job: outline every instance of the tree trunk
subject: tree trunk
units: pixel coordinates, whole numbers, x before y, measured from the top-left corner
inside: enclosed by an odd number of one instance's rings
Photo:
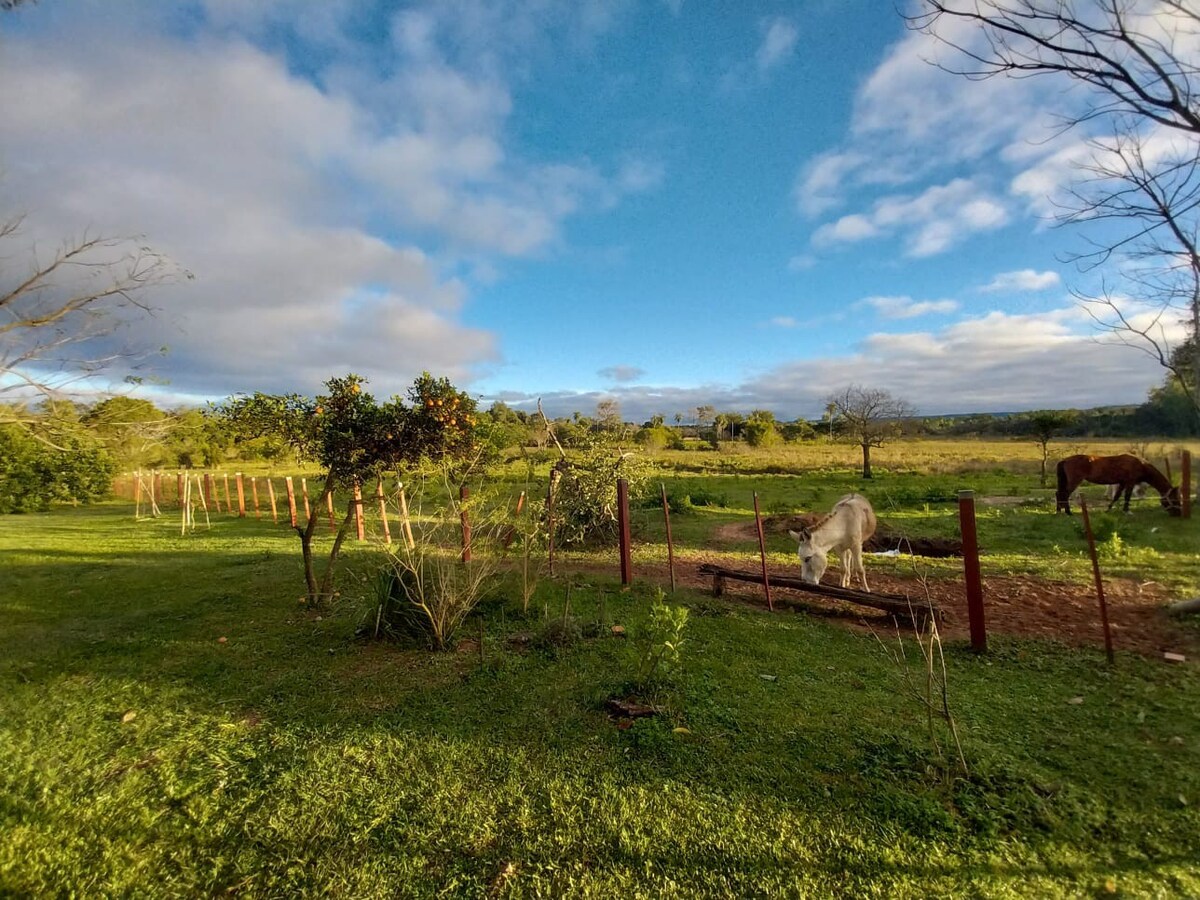
[[[1039,443],[1042,451],[1040,471],[1040,487],[1046,487],[1047,473],[1048,444],[1044,442]]]
[[[296,528],[302,543],[302,552],[307,593],[307,602],[311,605],[319,605],[321,601],[321,593],[316,579],[312,549],[312,541],[315,533],[319,511],[327,502],[327,497],[331,493],[333,484],[333,474],[327,474],[321,496],[318,502],[311,508],[309,516],[304,528]]]
[[[351,522],[355,520],[357,501],[353,498],[348,501],[347,513],[339,529],[323,575],[320,587],[320,593],[322,597],[332,596],[333,575],[340,550],[350,526]]]
[[[863,461],[862,476],[865,480],[873,478],[870,460],[870,442],[862,442]]]

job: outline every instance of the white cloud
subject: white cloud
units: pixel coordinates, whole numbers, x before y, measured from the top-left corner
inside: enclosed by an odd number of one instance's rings
[[[799,322],[795,317],[789,316],[775,316],[768,321],[770,325],[781,328],[794,328],[798,326]]]
[[[855,305],[859,307],[866,307],[876,310],[884,319],[909,319],[931,314],[954,312],[958,307],[958,302],[948,299],[938,300],[916,301],[907,296],[875,296],[866,298]]]
[[[494,336],[460,321],[468,289],[453,276],[454,266],[494,273],[494,259],[543,252],[558,241],[566,217],[610,207],[629,194],[653,189],[663,178],[656,161],[629,153],[606,168],[587,160],[529,161],[515,157],[506,134],[513,101],[495,58],[473,55],[468,69],[442,53],[448,27],[468,42],[484,38],[438,7],[396,19],[396,49],[381,68],[328,69],[311,81],[248,40],[269,26],[308,30],[290,2],[254,7],[209,0],[210,28],[186,39],[173,36],[153,11],[132,21],[132,8],[81,7],[77,22],[46,5],[55,26],[8,33],[0,60],[0,156],[5,209],[28,212],[28,236],[50,245],[79,233],[138,234],[196,274],[195,283],[153,295],[163,314],[135,325],[126,340],[148,346],[169,345],[172,387],[181,393],[314,389],[329,375],[351,369],[376,378],[377,393],[401,389],[426,367],[466,383],[501,356]],[[350,40],[339,31],[348,9],[335,1],[313,19],[328,23],[327,46]],[[564,12],[561,27],[584,40],[608,27],[602,20]],[[516,37],[526,17],[516,16],[505,28]],[[137,29],[137,52],[129,52],[130,29]]]
[[[1002,201],[990,195],[970,179],[956,179],[946,184],[931,186],[918,195],[894,195],[878,199],[869,213],[848,215],[817,229],[813,236],[813,244],[820,246],[854,242],[899,233],[904,236],[907,256],[924,257],[941,253],[975,233],[993,230],[1007,224],[1008,213]]]
[[[604,379],[614,382],[629,382],[638,380],[645,374],[644,370],[636,366],[626,365],[617,365],[600,369],[597,374]]]
[[[760,73],[765,73],[784,63],[794,50],[799,37],[799,32],[796,26],[791,20],[781,17],[770,19],[765,25],[765,32],[761,43],[756,54],[756,64]]]
[[[1057,287],[1061,284],[1061,278],[1057,272],[1050,271],[1038,272],[1031,268],[997,274],[991,282],[978,290],[985,293],[1004,292],[1034,292],[1046,290]]]

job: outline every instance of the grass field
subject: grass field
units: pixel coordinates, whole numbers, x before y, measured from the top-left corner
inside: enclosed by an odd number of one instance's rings
[[[628,692],[645,639],[651,585],[582,574],[545,578],[525,615],[509,589],[492,596],[463,630],[484,645],[442,654],[355,639],[378,552],[369,544],[349,548],[339,604],[319,614],[304,607],[296,537],[268,521],[213,516],[213,527],[181,537],[177,518],[135,521],[127,501],[0,520],[0,896],[645,896],[948,896],[952,897],[1200,896],[1200,670],[1123,652],[1109,668],[1102,651],[996,636],[985,658],[948,644],[946,680],[969,771],[955,771],[933,750],[922,707],[906,691],[905,671],[872,636],[828,620],[766,611],[682,590],[670,599],[690,609],[680,672],[656,690],[664,714],[620,730],[604,709],[605,699]],[[848,463],[729,454],[723,472],[707,470],[708,453],[677,453],[662,478],[670,491],[719,499],[672,520],[682,554],[711,550],[713,528],[752,516],[752,493],[776,512],[818,507],[850,488],[868,491],[883,517],[921,534],[953,531],[957,489],[1034,501],[979,510],[985,569],[1084,581],[1091,576],[1076,520],[1055,517],[1037,480],[1035,458],[915,445],[909,457],[878,455],[876,482],[864,486]],[[1148,502],[1129,516],[1096,516],[1109,549],[1106,572],[1162,581],[1179,597],[1200,586],[1195,521],[1172,520]],[[625,624],[625,639],[603,627],[575,646],[545,649],[510,641],[561,615],[569,583],[572,613],[587,625]],[[664,555],[659,514],[638,510],[639,561]],[[606,559],[592,553],[564,558],[560,573]],[[772,544],[773,565],[788,565],[785,537]],[[955,578],[953,564],[929,561],[934,577]],[[754,560],[755,545],[721,548]]]

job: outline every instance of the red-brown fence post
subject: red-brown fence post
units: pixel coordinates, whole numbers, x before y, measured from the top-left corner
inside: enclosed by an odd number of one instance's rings
[[[387,515],[386,500],[383,485],[383,479],[380,475],[377,482],[377,489],[376,493],[379,506],[379,510],[385,542],[387,545],[391,545],[392,541],[390,533],[390,527]]]
[[[1101,616],[1107,660],[1110,664],[1114,663],[1114,651],[1105,597],[1093,532],[1092,531],[1086,501],[1081,494],[1079,499],[1082,517],[1090,555]]]
[[[257,487],[257,478],[254,476],[251,477],[251,487],[252,497],[256,518],[261,519],[262,515]]]
[[[307,486],[307,481],[306,477],[301,477],[301,485],[305,516],[305,523],[312,517],[312,511]]]
[[[618,524],[619,532],[621,580],[623,587],[632,583],[631,563],[630,530],[629,511],[628,484],[627,479],[622,478],[617,480],[618,508]]]
[[[987,651],[987,640],[976,525],[974,490],[962,490],[958,494],[960,521],[964,566],[964,575],[972,649],[979,654]]]
[[[357,540],[361,542],[365,540],[365,525],[363,511],[363,502],[361,489],[361,485],[357,480],[354,484],[353,496],[354,502]]]
[[[674,565],[673,545],[669,509],[669,504],[665,484],[660,482],[662,503],[665,525],[668,554],[668,563],[671,588],[673,594],[676,589],[676,579]]]
[[[273,487],[273,480],[269,475],[266,480],[268,491],[269,500],[271,508],[274,523],[278,524],[279,519],[276,500],[276,496]]]
[[[761,568],[765,595],[767,600],[769,610],[773,612],[773,600],[769,580],[763,527],[760,513],[757,493],[753,492],[753,501],[757,536],[760,549]]]
[[[464,563],[471,561],[471,527],[466,504],[469,498],[469,488],[465,485],[460,485],[459,502],[462,537],[462,549],[461,558]]]
[[[214,484],[214,476],[210,473],[204,473],[204,487],[203,492],[206,503],[206,507],[213,506],[219,512],[219,503],[215,501],[216,494]]]
[[[288,502],[290,523],[293,528],[297,527],[297,509],[293,479],[291,476],[285,476],[285,483]]]
[[[229,475],[226,471],[223,475],[224,496],[226,507],[226,513],[233,516],[233,510],[232,495],[230,487]]]
[[[243,518],[246,516],[246,512],[244,488],[243,474],[239,471],[235,476],[236,491],[238,502],[238,515]]]
[[[183,474],[181,471],[177,473],[176,481],[177,493],[177,504],[182,508],[184,505],[185,483]]]
[[[1181,478],[1182,510],[1181,514],[1184,519],[1190,519],[1191,511],[1191,451],[1186,449],[1182,451],[1181,460]]]

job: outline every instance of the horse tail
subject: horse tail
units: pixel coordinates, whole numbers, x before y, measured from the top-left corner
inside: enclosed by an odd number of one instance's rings
[[[1066,466],[1066,460],[1060,460],[1056,466],[1057,487],[1056,498],[1061,504],[1069,499],[1070,491]]]

